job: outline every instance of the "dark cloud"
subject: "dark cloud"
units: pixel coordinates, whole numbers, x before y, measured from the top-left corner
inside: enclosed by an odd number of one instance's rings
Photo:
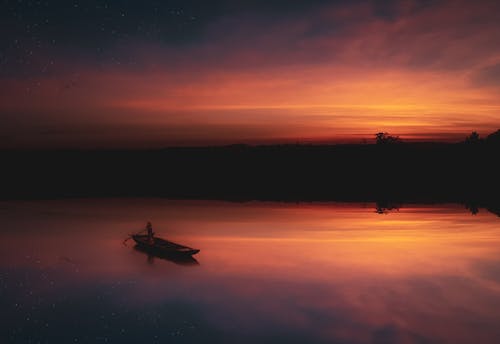
[[[422,344],[435,343],[436,341],[418,334],[401,328],[393,324],[388,324],[388,325],[378,328],[373,331],[372,338],[372,344],[386,344],[409,343]]]
[[[404,2],[397,0],[388,0],[382,1],[374,0],[373,3],[374,14],[378,17],[390,21],[395,21],[403,16],[417,13],[422,10],[426,9],[432,6],[439,4],[440,0],[420,0],[408,1]]]
[[[45,45],[79,49],[80,48],[105,49],[105,45],[134,37],[170,43],[186,43],[197,37],[208,23],[222,17],[229,17],[245,13],[276,13],[284,17],[295,12],[301,13],[328,2],[326,1],[204,1],[195,0],[181,1],[176,0],[139,2],[123,1],[60,1],[7,1],[0,17],[3,23],[2,39],[14,46],[21,44],[37,46]],[[338,1],[334,3],[342,3],[346,1]]]
[[[279,59],[279,64],[330,61],[354,44],[358,44],[366,64],[402,62],[397,60],[401,55],[408,54],[402,60],[411,67],[420,68],[439,65],[445,68],[462,68],[496,40],[496,35],[487,34],[468,42],[459,43],[478,27],[491,32],[496,25],[495,5],[488,11],[492,15],[474,14],[480,7],[468,4],[470,14],[465,17],[451,4],[441,0],[421,0],[399,1],[395,0],[351,1],[344,0],[328,1],[324,0],[304,1],[294,0],[252,1],[248,0],[230,1],[175,0],[138,2],[122,1],[5,1],[0,16],[0,76],[36,76],[68,73],[74,65],[87,65],[93,68],[114,66],[136,69],[144,65],[141,55],[148,54],[143,49],[156,48],[167,65],[179,61],[203,59],[203,63],[214,61],[228,66],[227,58],[236,55],[234,60],[244,64],[253,63],[261,66]],[[403,16],[411,19],[392,28]],[[465,44],[469,44],[471,49],[459,50]],[[414,18],[425,12],[427,18]],[[375,25],[379,21],[386,23],[383,27]],[[241,60],[245,56],[251,56],[250,61]],[[191,61],[195,67],[199,62]]]
[[[251,1],[247,0],[233,1],[225,0],[211,1],[189,0],[185,1],[175,0],[138,2],[124,1],[5,1],[0,12],[0,40],[2,44],[0,50],[1,75],[28,75],[49,73],[53,70],[61,68],[60,59],[112,63],[120,65],[132,65],[136,62],[131,57],[114,48],[134,42],[176,47],[178,50],[187,45],[200,44],[206,38],[205,32],[214,22],[227,22],[220,35],[221,39],[235,31],[239,33],[238,26],[239,19],[250,17],[255,29],[273,24],[287,26],[296,21],[310,17],[310,28],[304,33],[306,37],[322,36],[338,32],[342,28],[367,19],[364,14],[326,22],[317,21],[318,10],[324,8],[342,10],[367,4],[366,2],[341,0],[331,1],[322,0],[304,1],[295,0]],[[405,13],[397,1],[373,1],[373,16],[389,19],[396,19]],[[417,4],[430,2],[418,0]]]

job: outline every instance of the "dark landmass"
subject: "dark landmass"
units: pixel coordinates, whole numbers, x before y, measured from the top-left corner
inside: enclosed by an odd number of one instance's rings
[[[81,197],[164,197],[182,199],[264,200],[283,201],[353,201],[378,202],[382,204],[423,202],[428,203],[459,202],[471,207],[484,206],[500,214],[500,145],[496,142],[482,141],[451,144],[435,143],[402,143],[398,141],[385,144],[343,145],[284,145],[256,146],[236,145],[220,147],[182,147],[145,151],[110,150],[106,151],[0,151],[2,166],[0,185],[2,199]]]

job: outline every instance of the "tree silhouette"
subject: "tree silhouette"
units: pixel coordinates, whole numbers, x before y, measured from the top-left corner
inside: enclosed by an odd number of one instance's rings
[[[500,144],[500,130],[495,131],[497,132],[491,133],[491,134],[487,136],[486,141],[487,143],[492,144]]]
[[[401,143],[401,139],[397,136],[393,136],[386,132],[380,132],[376,134],[375,135],[376,144],[388,144]]]
[[[480,142],[481,141],[480,136],[476,131],[473,131],[470,135],[466,137],[465,142],[466,143],[471,144],[475,144]]]

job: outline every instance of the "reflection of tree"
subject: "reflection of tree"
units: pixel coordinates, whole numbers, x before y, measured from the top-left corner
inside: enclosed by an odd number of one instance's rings
[[[375,206],[376,208],[375,212],[378,214],[387,214],[392,211],[399,211],[400,206],[392,203],[390,202],[382,201],[378,201]]]
[[[492,206],[487,207],[487,210],[492,213],[498,216],[499,218],[500,216],[500,206],[496,205],[492,205]]]
[[[472,215],[476,215],[479,211],[479,208],[476,203],[472,202],[465,204],[466,209],[470,211]]]
[[[386,132],[380,132],[376,134],[375,135],[376,144],[388,144],[401,143],[401,139],[397,136],[393,136]]]

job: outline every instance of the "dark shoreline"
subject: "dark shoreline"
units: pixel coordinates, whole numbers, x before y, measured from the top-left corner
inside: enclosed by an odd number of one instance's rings
[[[96,151],[0,151],[2,166],[0,184],[0,199],[13,199],[95,197],[159,197],[181,199],[210,199],[240,201],[258,200],[267,201],[322,201],[377,202],[383,204],[418,203],[460,203],[473,207],[500,208],[500,146],[496,144],[399,143],[384,145],[289,145],[257,146],[236,145],[220,147],[183,147],[144,151],[106,150]]]

